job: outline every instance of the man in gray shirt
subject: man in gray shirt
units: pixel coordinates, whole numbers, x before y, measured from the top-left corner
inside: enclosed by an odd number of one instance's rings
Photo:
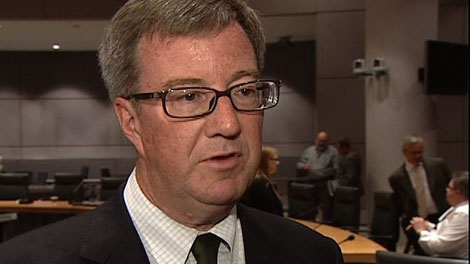
[[[297,165],[298,175],[300,177],[304,177],[309,181],[315,184],[315,195],[322,213],[322,221],[330,221],[333,213],[333,194],[331,188],[328,189],[329,181],[335,178],[338,170],[338,152],[333,146],[329,145],[329,138],[326,131],[321,130],[317,134],[315,144],[307,148],[303,153]]]

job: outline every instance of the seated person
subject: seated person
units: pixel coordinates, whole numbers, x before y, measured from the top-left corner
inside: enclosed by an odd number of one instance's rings
[[[265,211],[282,216],[283,216],[283,208],[280,196],[271,181],[271,177],[276,173],[279,165],[278,150],[269,146],[263,146],[262,150],[260,163],[254,179],[251,185],[246,192],[241,201],[243,204]]]
[[[438,224],[435,225],[420,217],[414,217],[410,222],[410,226],[419,234],[419,238],[418,242],[422,249],[428,254],[432,256],[436,256],[457,258],[468,259],[468,171],[454,172],[454,174],[447,188],[446,198],[451,207],[440,216]]]

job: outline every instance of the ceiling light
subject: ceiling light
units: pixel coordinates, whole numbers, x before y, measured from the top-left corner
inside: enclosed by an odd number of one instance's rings
[[[52,45],[52,49],[57,50],[61,49],[60,48],[60,45],[56,43]]]

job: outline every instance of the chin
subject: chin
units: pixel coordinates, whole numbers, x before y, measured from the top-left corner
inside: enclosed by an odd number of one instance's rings
[[[231,205],[237,202],[243,194],[245,190],[245,189],[242,190],[240,186],[233,184],[223,184],[221,185],[215,186],[211,188],[208,192],[206,197],[208,200],[208,202],[213,204],[220,205]]]

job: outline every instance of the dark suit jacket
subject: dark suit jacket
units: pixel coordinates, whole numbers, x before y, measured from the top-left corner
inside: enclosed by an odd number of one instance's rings
[[[404,164],[403,163],[389,178],[389,183],[394,192],[397,199],[396,205],[397,207],[397,214],[401,217],[402,227],[406,227],[413,216],[418,216],[418,210],[417,199],[411,181]],[[425,158],[423,161],[423,166],[426,173],[430,192],[438,210],[438,215],[442,214],[449,206],[446,200],[446,188],[451,177],[451,173],[443,159],[437,158]]]
[[[61,264],[96,263],[131,264],[149,263],[143,246],[129,216],[124,203],[121,189],[117,196],[94,210],[32,231],[0,244],[0,264]],[[246,264],[275,263],[309,263],[326,264],[343,263],[341,252],[337,244],[332,240],[321,235],[302,225],[287,219],[244,206],[239,204],[239,216],[242,226],[246,260]]]
[[[363,193],[363,189],[361,180],[362,168],[362,162],[360,156],[356,153],[351,151],[345,156],[340,158],[339,163],[339,168],[337,177],[338,181],[338,184],[344,186],[357,187],[361,196]]]

